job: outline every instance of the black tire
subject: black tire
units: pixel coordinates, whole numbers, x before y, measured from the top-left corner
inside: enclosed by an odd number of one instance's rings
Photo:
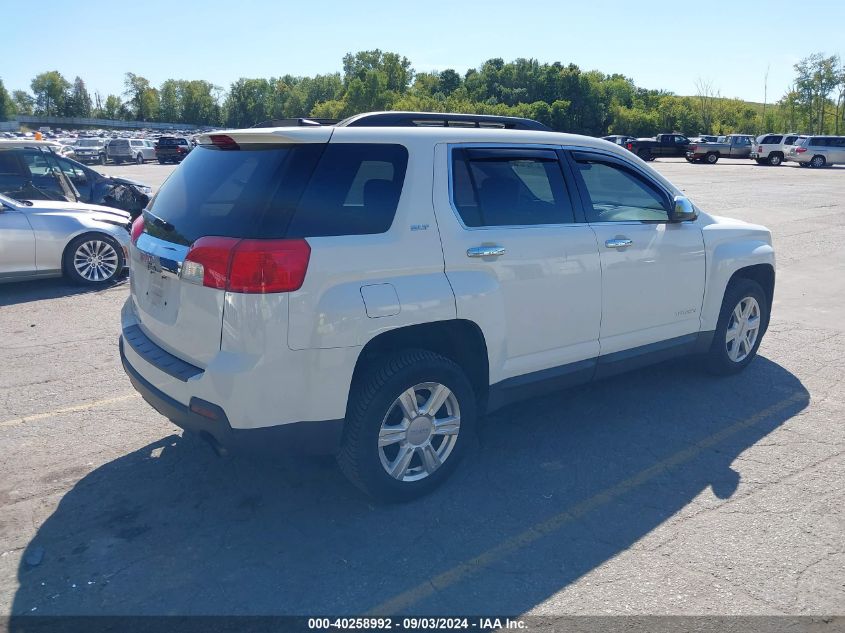
[[[815,155],[808,164],[813,168],[821,168],[826,165],[826,161],[825,157],[820,155]]]
[[[758,165],[764,165],[769,164],[768,160],[764,159],[757,158],[755,160]]]
[[[685,156],[685,160],[689,163],[693,163],[696,161],[692,158],[687,156]]]
[[[640,149],[637,153],[638,157],[647,162],[653,160],[653,157],[649,149]]]
[[[780,152],[775,152],[770,154],[768,158],[768,164],[771,166],[778,166],[782,164],[783,160],[783,156]]]
[[[136,164],[140,165],[144,163],[143,155],[142,154],[138,154],[136,157]]]
[[[755,281],[742,278],[738,278],[731,282],[725,292],[712,344],[706,356],[706,367],[709,372],[715,375],[730,375],[742,371],[754,358],[767,328],[770,315],[770,307],[762,287]],[[743,359],[736,361],[730,358],[726,340],[728,329],[735,308],[749,297],[754,299],[758,304],[760,321],[756,339],[751,349]]]
[[[337,459],[342,471],[357,487],[378,500],[390,502],[407,501],[432,491],[450,475],[465,452],[473,434],[476,415],[476,395],[463,370],[452,361],[427,350],[408,350],[386,357],[379,361],[353,382],[346,418],[343,441]],[[401,481],[388,473],[383,465],[379,437],[383,422],[394,410],[394,403],[401,394],[411,388],[427,382],[435,382],[447,386],[456,400],[460,414],[460,426],[454,445],[442,464],[425,477],[415,481]],[[422,450],[409,449],[413,454],[407,468],[422,467]],[[407,444],[407,439],[397,445],[397,456],[391,459],[398,460],[398,451]],[[447,440],[445,434],[439,442],[441,447]],[[438,412],[446,410],[445,404]]]
[[[63,268],[65,276],[74,283],[91,287],[101,287],[111,283],[123,274],[125,261],[122,246],[112,237],[103,233],[87,233],[72,240],[65,250],[63,258]],[[78,271],[74,263],[78,251],[85,243],[90,242],[94,243],[98,241],[108,243],[116,254],[115,271],[104,278],[99,279],[87,278]]]
[[[713,152],[708,152],[705,157],[704,159],[707,164],[715,164],[717,163],[719,159],[719,155],[717,153]]]
[[[159,164],[164,165],[166,161],[160,158],[159,157],[158,162]]]
[[[100,154],[99,157],[98,161],[100,165],[105,165],[107,162],[107,158],[105,154]]]
[[[802,168],[807,168],[809,165],[809,163],[802,162],[798,162],[798,166]]]

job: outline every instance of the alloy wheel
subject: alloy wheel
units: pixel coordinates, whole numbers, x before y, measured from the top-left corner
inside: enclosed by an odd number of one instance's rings
[[[729,359],[736,363],[742,362],[752,351],[759,335],[761,321],[760,306],[755,298],[750,296],[741,299],[732,312],[726,332],[726,348]]]
[[[383,468],[393,478],[404,482],[417,481],[428,477],[444,464],[455,447],[460,429],[460,408],[454,393],[445,385],[435,382],[424,382],[411,387],[398,396],[391,405],[381,424],[378,439],[379,456]]]
[[[119,260],[116,250],[109,242],[97,239],[93,239],[81,243],[74,254],[73,263],[76,272],[85,280],[91,282],[99,282],[108,280],[116,274]]]

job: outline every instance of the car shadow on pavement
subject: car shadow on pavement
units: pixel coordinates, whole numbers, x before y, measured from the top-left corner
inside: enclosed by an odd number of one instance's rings
[[[219,459],[198,439],[170,435],[95,469],[67,492],[24,551],[12,610],[11,631],[24,631],[28,614],[48,615],[95,614],[355,614],[363,612],[433,614],[522,614],[628,548],[688,506],[715,507],[757,484],[743,481],[743,466],[735,458],[806,407],[810,396],[797,378],[780,366],[760,356],[742,375],[717,379],[701,373],[691,360],[677,361],[511,407],[487,418],[473,449],[452,479],[429,497],[399,505],[376,505],[348,485],[330,459]]]
[[[91,287],[74,284],[63,278],[47,279],[4,284],[0,284],[0,307],[4,307],[36,301],[53,299],[83,294],[99,292],[128,284],[128,274],[123,274],[112,283],[105,286]]]

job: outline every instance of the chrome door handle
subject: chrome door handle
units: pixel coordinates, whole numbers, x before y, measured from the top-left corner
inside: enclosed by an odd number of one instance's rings
[[[612,239],[606,240],[605,245],[608,248],[624,248],[631,245],[633,243],[631,239],[623,238],[621,239]]]
[[[481,246],[469,248],[467,252],[467,257],[497,257],[505,254],[506,250],[504,247],[496,245],[489,245],[485,246]]]

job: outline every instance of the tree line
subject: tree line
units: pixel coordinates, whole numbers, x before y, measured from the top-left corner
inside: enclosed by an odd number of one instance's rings
[[[13,117],[16,113],[180,123],[244,128],[266,120],[301,117],[341,118],[365,111],[394,110],[477,113],[528,117],[542,122],[556,130],[593,135],[618,134],[649,136],[661,131],[719,134],[738,132],[795,131],[809,133],[845,133],[845,67],[837,55],[812,54],[794,65],[794,81],[777,102],[759,104],[723,97],[711,81],[697,80],[695,96],[679,96],[667,91],[641,88],[625,75],[581,70],[576,64],[546,63],[522,58],[509,62],[497,57],[461,74],[452,69],[435,72],[415,72],[408,58],[395,53],[372,50],[344,55],[341,72],[306,77],[289,75],[266,78],[241,78],[225,89],[205,80],[168,79],[156,88],[148,79],[131,72],[125,74],[123,94],[91,95],[80,76],[70,82],[57,71],[43,72],[32,79],[29,90],[7,91],[0,77],[0,121]]]

